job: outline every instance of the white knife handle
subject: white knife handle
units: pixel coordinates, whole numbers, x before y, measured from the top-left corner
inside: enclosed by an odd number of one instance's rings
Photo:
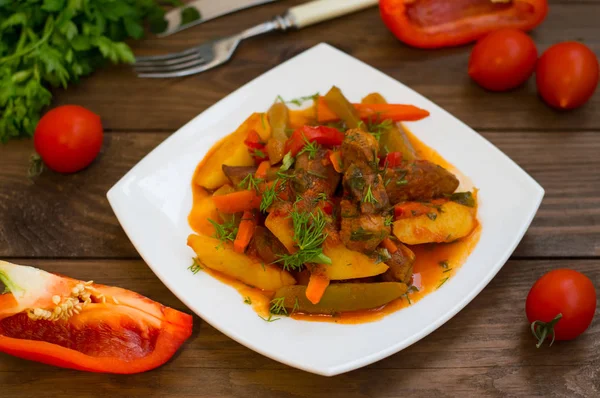
[[[294,26],[298,29],[332,19],[364,9],[376,5],[379,0],[317,0],[293,7],[288,10],[287,15],[293,22]]]

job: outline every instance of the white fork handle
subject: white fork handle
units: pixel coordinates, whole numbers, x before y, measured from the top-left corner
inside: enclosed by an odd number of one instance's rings
[[[299,29],[308,26],[332,19],[364,9],[376,5],[379,0],[317,0],[293,7],[288,10],[287,15],[293,22],[295,27]]]

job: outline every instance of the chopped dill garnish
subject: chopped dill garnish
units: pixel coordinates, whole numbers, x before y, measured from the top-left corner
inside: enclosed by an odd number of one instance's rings
[[[443,285],[446,283],[449,278],[450,277],[445,277],[447,278],[442,279],[440,283],[437,287],[436,289],[438,289]]]
[[[381,122],[370,122],[367,124],[367,128],[370,133],[371,134],[379,141],[381,137],[382,134],[388,130],[393,126],[393,123],[391,119],[387,119]]]
[[[363,203],[378,203],[378,201],[374,196],[372,192],[372,188],[371,185],[369,185],[366,193],[362,200]]]
[[[265,159],[266,157],[265,153],[262,151],[258,149],[253,149],[253,153],[252,153],[254,157],[261,159]]]
[[[273,204],[277,197],[277,191],[278,179],[276,179],[271,186],[267,187],[263,192],[261,202],[259,208],[260,212],[266,212],[269,208]]]
[[[200,271],[204,269],[199,260],[196,256],[194,259],[193,257],[193,262],[191,266],[188,267],[188,271],[189,269],[193,274],[197,274]]]
[[[265,271],[266,271],[265,263],[263,262],[261,262],[261,266],[264,272]]]
[[[315,101],[318,97],[319,96],[319,92],[315,93],[315,94],[307,96],[303,96],[289,100],[284,100],[284,98],[280,95],[277,96],[276,99],[284,103],[291,103],[300,106],[305,102],[311,100]]]
[[[291,152],[289,152],[284,155],[280,169],[282,171],[286,171],[290,169],[290,168],[293,164],[295,160],[295,159],[291,154]]]
[[[404,297],[407,299],[409,305],[412,305],[412,302],[410,298],[408,293],[405,293],[405,294],[401,296]]]
[[[390,226],[392,225],[394,221],[394,217],[391,215],[387,216],[386,217],[384,220],[384,225],[386,226]]]
[[[474,207],[475,205],[475,200],[471,192],[457,192],[459,193],[454,193],[450,196],[450,200],[459,204],[469,207]]]
[[[317,153],[320,148],[319,144],[315,142],[309,142],[307,138],[305,136],[304,138],[305,144],[303,148],[298,152],[298,156],[304,153],[308,153],[309,159],[315,159]]]
[[[331,264],[331,259],[324,254],[322,246],[328,236],[324,231],[327,221],[326,217],[321,209],[317,209],[314,213],[306,212],[299,212],[295,207],[290,215],[292,221],[294,232],[294,240],[298,249],[295,253],[281,256],[277,261],[283,263],[284,270],[301,270],[305,263]]]
[[[326,179],[327,177],[319,173],[309,170],[308,169],[307,174],[308,174],[316,177],[322,179]]]
[[[396,185],[399,186],[407,185],[408,184],[408,180],[404,179],[400,179],[396,180]]]
[[[272,313],[271,315],[270,313],[268,318],[261,317],[263,316],[258,315],[258,317],[267,322],[273,322],[278,320],[282,318],[273,318]]]
[[[438,265],[445,269],[448,269],[449,265],[449,264],[448,260],[443,260],[438,262]]]
[[[263,180],[259,178],[257,178],[251,173],[250,172],[237,186],[240,188],[247,190],[254,190],[258,191],[259,189],[259,184],[263,182]]]
[[[235,218],[221,224],[220,224],[213,220],[209,218],[208,221],[212,224],[215,229],[215,234],[214,232],[213,237],[219,240],[223,243],[229,241],[233,242],[234,241],[238,231],[238,227],[237,227]]]
[[[294,305],[292,311],[292,313],[294,313],[298,311],[299,309],[299,302],[297,297],[295,297],[295,300]]]
[[[252,301],[250,297],[248,296],[247,295],[244,299],[244,303],[250,305],[252,304]]]
[[[287,309],[285,307],[285,297],[280,297],[274,299],[270,301],[270,305],[269,309],[270,313],[277,315],[288,315]]]
[[[450,268],[443,271],[443,273],[445,273],[449,272],[453,270],[453,268]]]
[[[433,221],[435,221],[437,218],[437,213],[433,212],[431,212],[426,214],[429,219]]]
[[[315,197],[316,202],[317,201],[328,201],[328,197],[326,193],[322,192]]]

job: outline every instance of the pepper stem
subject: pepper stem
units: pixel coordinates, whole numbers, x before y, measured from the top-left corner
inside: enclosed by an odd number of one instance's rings
[[[557,323],[562,317],[562,315],[560,312],[555,318],[548,322],[545,322],[537,320],[531,323],[531,329],[532,333],[538,341],[536,345],[537,348],[540,348],[550,333],[552,334],[552,338],[549,346],[552,346],[555,340],[555,334],[554,327]]]

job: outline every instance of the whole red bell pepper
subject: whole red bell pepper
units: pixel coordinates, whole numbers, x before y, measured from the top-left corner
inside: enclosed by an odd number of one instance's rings
[[[296,156],[307,143],[314,142],[329,147],[338,146],[342,144],[344,137],[344,133],[334,128],[326,126],[308,126],[306,125],[294,131],[291,136],[286,142],[285,149],[285,153],[291,152],[292,156]]]
[[[0,261],[0,278],[9,292],[0,295],[0,351],[22,358],[61,367],[93,372],[128,374],[142,372],[158,367],[168,361],[191,334],[193,321],[191,316],[160,304],[131,291],[78,280],[49,273],[32,267],[22,266]]]
[[[539,25],[546,17],[548,10],[548,0],[508,0],[504,1],[480,0],[380,0],[380,11],[383,21],[395,36],[401,41],[409,45],[420,48],[436,48],[462,45],[476,40],[495,30],[502,28],[513,28],[528,31]]]

